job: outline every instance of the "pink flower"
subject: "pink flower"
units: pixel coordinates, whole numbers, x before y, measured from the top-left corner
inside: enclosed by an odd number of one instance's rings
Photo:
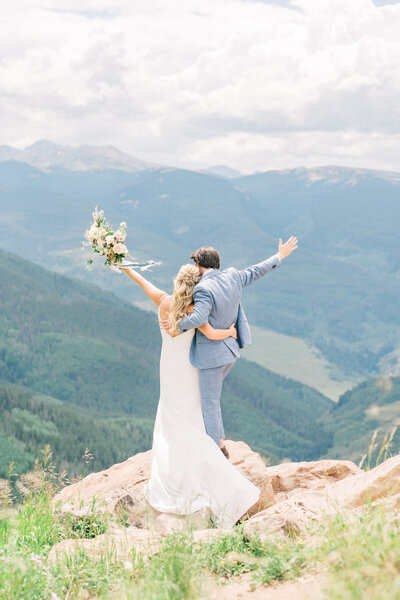
[[[115,244],[113,249],[115,254],[126,254],[127,252],[127,248],[124,244],[120,243],[116,243],[118,244]]]

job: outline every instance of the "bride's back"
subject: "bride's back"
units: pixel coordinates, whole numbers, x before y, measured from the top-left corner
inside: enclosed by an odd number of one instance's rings
[[[181,398],[187,398],[188,390],[196,389],[195,393],[196,401],[198,394],[198,370],[190,363],[190,349],[194,334],[194,330],[191,330],[174,337],[171,336],[161,327],[162,345],[160,363],[160,375],[161,399],[172,396],[176,399]],[[169,306],[171,297],[167,297],[160,306],[159,315],[162,320],[168,318]]]

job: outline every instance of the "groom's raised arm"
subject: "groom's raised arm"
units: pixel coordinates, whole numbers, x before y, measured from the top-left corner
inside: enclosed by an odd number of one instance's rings
[[[242,287],[248,286],[265,275],[273,269],[281,265],[281,260],[280,256],[278,251],[278,253],[263,261],[255,265],[246,268],[242,270],[237,270],[240,276]]]
[[[186,316],[180,321],[179,326],[180,331],[184,332],[191,329],[200,327],[208,322],[209,316],[212,306],[212,297],[203,289],[194,290],[194,306],[192,314]]]
[[[273,269],[280,266],[282,260],[288,256],[298,247],[297,244],[298,240],[295,236],[291,236],[284,245],[282,243],[282,239],[279,239],[279,249],[277,253],[264,261],[243,270],[237,270],[243,287],[248,286],[265,275]]]

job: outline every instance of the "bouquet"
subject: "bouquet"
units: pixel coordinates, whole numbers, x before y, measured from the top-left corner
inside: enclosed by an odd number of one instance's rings
[[[90,246],[94,252],[105,257],[105,265],[118,272],[121,272],[119,266],[132,267],[138,267],[143,270],[160,263],[152,261],[144,263],[133,262],[124,260],[128,255],[128,250],[125,244],[127,226],[125,222],[121,222],[116,232],[104,216],[104,211],[98,211],[96,207],[93,213],[93,221],[89,228],[85,233],[85,237],[87,241],[82,242],[83,247]],[[90,258],[87,259],[87,268],[91,268],[93,260]]]

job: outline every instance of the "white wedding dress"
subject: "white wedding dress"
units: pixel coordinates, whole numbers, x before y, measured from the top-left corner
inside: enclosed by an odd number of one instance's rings
[[[158,512],[182,515],[190,514],[204,508],[209,508],[213,522],[219,527],[231,528],[259,498],[260,490],[247,479],[227,460],[213,440],[206,433],[202,413],[198,370],[190,364],[189,352],[194,330],[172,337],[161,329],[162,343],[160,366],[160,397],[153,434],[151,476],[145,492],[146,501]]]

